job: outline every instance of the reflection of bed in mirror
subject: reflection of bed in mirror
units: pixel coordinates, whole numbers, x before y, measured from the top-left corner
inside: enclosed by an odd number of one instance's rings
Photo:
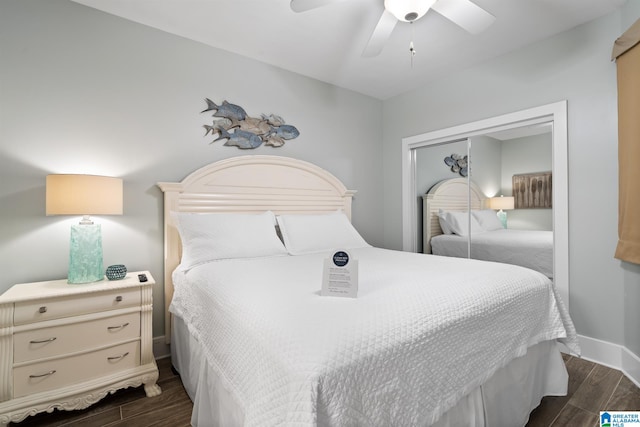
[[[469,245],[467,235],[445,234],[442,229],[438,215],[440,211],[467,212],[467,204],[471,206],[472,211],[484,209],[486,197],[475,183],[463,178],[455,178],[441,181],[432,187],[423,197],[423,241],[424,253],[457,257],[467,257]],[[470,258],[520,265],[540,272],[553,279],[553,231],[503,229],[483,230],[473,230],[471,234]]]

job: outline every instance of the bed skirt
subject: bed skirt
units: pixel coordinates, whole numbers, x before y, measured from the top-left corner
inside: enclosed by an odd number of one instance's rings
[[[463,398],[433,425],[437,427],[471,426],[476,427],[504,427],[523,426],[527,423],[531,410],[538,406],[543,396],[561,396],[567,394],[568,376],[558,345],[555,341],[545,341],[529,348],[525,356],[512,360],[508,365],[498,370],[494,376]],[[182,382],[194,405],[191,422],[192,426],[198,427],[229,426],[242,426],[244,422],[243,410],[231,394],[224,388],[217,372],[206,362],[199,342],[189,333],[188,328],[181,318],[173,315],[172,320],[171,354],[174,367],[180,374]]]

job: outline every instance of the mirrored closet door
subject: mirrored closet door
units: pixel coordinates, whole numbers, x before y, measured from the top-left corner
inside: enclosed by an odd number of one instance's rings
[[[520,242],[527,242],[531,248],[529,254],[522,257],[532,263],[546,265],[545,275],[550,276],[564,301],[569,304],[568,207],[568,165],[567,101],[553,103],[407,137],[402,139],[402,248],[407,251],[431,253],[433,238],[426,240],[424,222],[429,223],[423,215],[423,202],[427,194],[443,187],[442,181],[458,178],[444,162],[444,157],[465,150],[453,144],[461,142],[466,145],[469,164],[469,182],[463,192],[471,203],[475,192],[482,202],[478,211],[483,213],[487,207],[497,213],[497,207],[492,204],[496,196],[514,197],[513,208],[505,210],[507,227],[492,225],[506,231],[521,233]],[[496,234],[486,232],[489,227],[485,224],[482,231],[471,232],[471,237],[464,239],[470,247],[462,256],[481,257],[480,240]],[[469,211],[468,204],[457,210]],[[539,231],[548,237],[534,236]],[[476,208],[471,205],[472,216]],[[550,239],[552,250],[548,250]],[[548,260],[550,251],[552,260]],[[433,170],[425,171],[425,167]]]
[[[419,193],[418,233],[419,251],[439,255],[472,258],[519,265],[539,271],[553,279],[552,147],[551,123],[535,125],[479,135],[462,140],[422,147],[416,149],[416,189]]]

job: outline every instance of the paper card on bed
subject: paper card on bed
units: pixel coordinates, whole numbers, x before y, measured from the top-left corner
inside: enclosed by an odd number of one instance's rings
[[[340,250],[334,252],[330,258],[324,260],[323,282],[321,292],[321,296],[335,296],[356,298],[358,289],[358,260],[352,258],[346,251]]]

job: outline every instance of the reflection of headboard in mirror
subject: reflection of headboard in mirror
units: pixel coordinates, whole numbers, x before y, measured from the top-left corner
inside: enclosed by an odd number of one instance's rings
[[[432,237],[443,234],[438,217],[439,209],[453,211],[467,211],[469,202],[472,209],[482,209],[484,205],[485,196],[480,189],[473,181],[469,181],[465,178],[454,178],[441,181],[433,186],[423,197],[423,253],[431,254],[431,246],[430,242]]]
[[[164,261],[165,313],[165,339],[168,343],[170,339],[170,315],[168,310],[173,294],[172,272],[179,264],[181,256],[181,244],[180,237],[172,219],[171,212],[213,213],[256,213],[270,210],[277,214],[293,213],[300,214],[328,213],[341,209],[351,220],[351,202],[355,191],[347,189],[340,180],[326,170],[305,161],[284,157],[264,155],[244,155],[216,162],[205,166],[193,172],[180,182],[161,182],[157,184],[164,193]]]

